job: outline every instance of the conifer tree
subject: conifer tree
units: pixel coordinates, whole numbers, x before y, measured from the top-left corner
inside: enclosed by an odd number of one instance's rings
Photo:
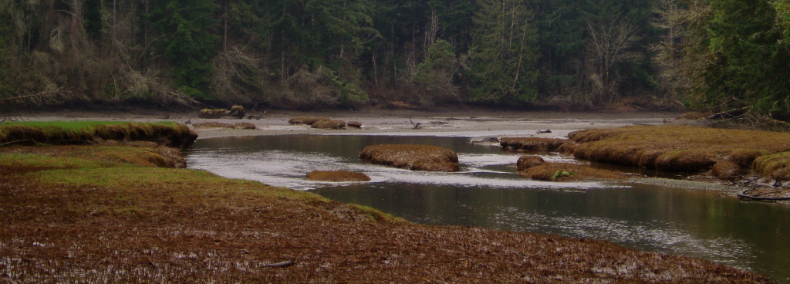
[[[515,105],[533,102],[537,97],[537,90],[535,84],[538,74],[535,66],[538,56],[535,46],[536,31],[532,23],[533,14],[523,1],[509,0],[485,0],[480,2],[481,10],[475,14],[475,29],[472,40],[472,88],[471,101],[479,103],[501,105]]]
[[[192,97],[208,99],[212,99],[211,95],[207,93],[212,68],[209,62],[214,53],[215,43],[219,37],[210,31],[218,23],[214,18],[216,7],[212,0],[167,0],[156,2],[151,14],[152,24],[161,35],[160,52],[172,64],[172,73],[175,78],[175,83],[182,92]]]

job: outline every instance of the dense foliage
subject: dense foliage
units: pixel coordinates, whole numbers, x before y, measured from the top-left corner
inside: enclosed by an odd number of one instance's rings
[[[166,0],[42,0],[38,1],[8,0],[0,2],[0,98],[44,94],[63,94],[98,102],[143,102],[164,105],[192,100],[279,107],[349,107],[396,102],[422,107],[458,103],[510,106],[545,104],[595,107],[611,103],[657,101],[715,110],[751,106],[765,114],[786,115],[790,109],[790,48],[790,1],[786,0],[408,0]]]

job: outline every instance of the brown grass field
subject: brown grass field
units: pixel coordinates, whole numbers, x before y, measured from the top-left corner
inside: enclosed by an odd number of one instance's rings
[[[413,170],[426,171],[439,171],[452,172],[460,170],[457,154],[452,150],[442,147],[426,145],[394,144],[367,145],[360,154],[360,159],[372,163]]]
[[[771,283],[766,277],[705,261],[638,251],[599,241],[570,239],[552,236],[463,227],[415,225],[368,208],[337,203],[309,193],[271,187],[255,182],[225,179],[203,171],[156,167],[145,157],[158,154],[146,147],[75,146],[28,147],[0,147],[0,283],[80,282],[164,282],[369,283],[633,283],[645,281],[671,283]]]
[[[310,180],[319,181],[341,182],[358,181],[369,181],[372,179],[363,173],[347,171],[314,171],[306,174],[306,178]]]
[[[779,173],[788,170],[783,158],[790,149],[790,133],[724,129],[684,126],[633,126],[613,129],[596,129],[579,131],[570,133],[569,138],[578,143],[573,150],[573,155],[579,159],[671,171],[703,172],[710,170],[717,162],[728,161],[746,170],[754,168],[763,176],[775,176],[782,179],[790,177]]]
[[[531,167],[523,171],[519,174],[534,180],[566,182],[571,181],[581,181],[604,180],[608,181],[615,180],[624,180],[630,176],[624,173],[601,169],[597,169],[589,166],[563,163],[546,163]]]

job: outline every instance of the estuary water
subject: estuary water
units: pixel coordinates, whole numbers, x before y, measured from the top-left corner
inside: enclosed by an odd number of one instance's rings
[[[565,183],[531,181],[516,174],[514,164],[522,154],[505,152],[494,146],[470,144],[468,137],[394,136],[284,135],[274,136],[214,138],[198,140],[187,154],[189,168],[206,170],[225,177],[253,180],[271,185],[311,191],[339,202],[365,205],[417,223],[440,225],[474,226],[513,231],[544,233],[568,237],[603,240],[637,249],[705,259],[764,274],[778,281],[790,283],[790,208],[783,205],[749,202],[700,191],[647,185],[591,182]],[[362,163],[357,156],[365,146],[375,144],[421,144],[441,146],[455,150],[459,156],[462,172],[454,173],[417,172]],[[363,172],[373,181],[361,183],[330,183],[307,181],[304,174],[316,170],[347,170]],[[555,162],[579,163],[569,157],[554,155],[542,155],[545,160]]]

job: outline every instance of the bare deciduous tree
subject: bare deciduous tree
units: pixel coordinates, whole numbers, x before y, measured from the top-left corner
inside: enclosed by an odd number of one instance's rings
[[[622,63],[631,63],[640,59],[641,55],[631,50],[641,38],[637,34],[637,28],[629,22],[619,22],[613,20],[607,23],[597,24],[588,22],[588,29],[590,33],[590,38],[587,44],[587,51],[588,79],[595,97],[593,101],[599,102],[606,101],[610,102],[617,94],[617,86],[621,79],[615,70],[615,66]]]

